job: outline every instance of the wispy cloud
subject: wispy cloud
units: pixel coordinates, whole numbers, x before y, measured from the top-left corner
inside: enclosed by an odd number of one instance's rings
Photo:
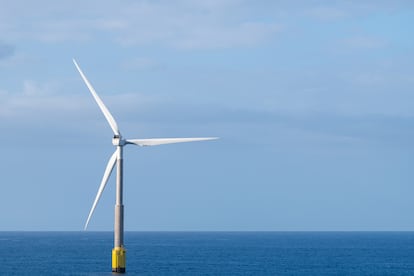
[[[79,86],[83,89],[82,93],[62,93],[65,84],[56,81],[40,82],[29,80],[24,80],[20,89],[16,91],[12,91],[0,90],[0,118],[19,121],[25,124],[30,124],[41,121],[46,118],[57,118],[68,116],[79,118],[88,118],[92,112],[99,118],[100,112],[86,87],[82,87],[79,79]],[[116,117],[131,113],[135,110],[140,110],[149,105],[161,101],[154,96],[150,97],[137,93],[127,93],[114,96],[101,93],[101,96]]]
[[[59,90],[58,85],[54,82],[40,84],[31,80],[23,81],[21,90],[17,91],[3,91],[0,95],[0,117],[14,119],[25,118],[28,123],[37,118],[44,116],[49,116],[53,114],[59,117],[59,113],[65,110],[78,110],[83,105],[80,97],[70,97],[63,95],[56,94],[55,92]]]
[[[304,13],[311,17],[313,17],[322,20],[336,20],[344,18],[348,16],[349,14],[347,10],[336,7],[330,6],[319,6],[317,7],[311,7]]]
[[[288,9],[290,12],[303,14],[312,18],[325,21],[340,20],[353,17],[364,17],[376,12],[392,13],[398,10],[405,9],[414,6],[414,2],[407,0],[394,1],[380,0],[371,0],[359,1],[355,0],[345,1],[309,1],[303,0],[300,5],[297,1],[290,3],[292,4]]]
[[[173,1],[107,1],[103,3],[96,1],[72,1],[71,4],[58,3],[48,0],[40,0],[35,4],[18,1],[11,3],[3,3],[0,15],[3,21],[0,25],[0,32],[5,38],[14,40],[29,39],[50,43],[73,41],[90,41],[95,38],[104,36],[123,45],[158,45],[183,49],[211,49],[235,47],[249,47],[263,44],[278,36],[282,32],[290,26],[284,20],[298,15],[323,20],[336,20],[356,16],[364,16],[376,11],[391,11],[414,5],[411,1],[290,1],[264,2],[260,1],[253,3],[241,0],[227,0],[191,1],[187,0]]]
[[[44,0],[35,5],[25,4],[25,9],[19,9],[17,4],[7,5],[0,14],[5,22],[0,28],[3,35],[15,40],[28,38],[44,42],[87,41],[102,33],[111,34],[120,43],[124,45],[150,45],[155,43],[170,47],[189,49],[203,49],[237,47],[244,47],[263,43],[270,39],[283,29],[281,25],[273,20],[264,22],[256,20],[247,14],[244,1],[229,0],[225,1],[188,1],[184,0],[176,2],[164,1],[151,2],[145,1],[128,1],[122,2],[110,1],[103,3],[92,1],[74,3],[70,6],[66,5],[57,5],[51,1]],[[76,12],[76,17],[64,16]],[[79,13],[75,7],[84,7]],[[63,16],[55,16],[62,13]]]
[[[109,22],[109,27],[107,21],[100,21],[101,27],[110,31],[116,30],[115,34],[121,43],[128,45],[139,45],[157,43],[169,47],[188,49],[204,49],[238,47],[242,47],[260,44],[273,37],[282,30],[282,26],[274,22],[265,22],[246,20],[245,15],[241,12],[240,1],[225,1],[221,2],[211,1],[181,1],[177,3],[164,2],[155,3],[139,2],[119,10]]]
[[[344,39],[341,43],[343,45],[349,48],[356,49],[367,49],[367,50],[386,47],[387,43],[384,39],[383,39],[376,37],[365,35],[367,36],[357,35],[359,36],[355,36],[348,38]]]
[[[282,30],[282,26],[278,24],[274,24],[254,22],[244,22],[237,25],[224,27],[207,25],[199,26],[189,31],[186,35],[179,39],[173,40],[171,44],[179,48],[190,49],[204,49],[244,47],[255,46],[259,45],[274,37],[274,35]]]

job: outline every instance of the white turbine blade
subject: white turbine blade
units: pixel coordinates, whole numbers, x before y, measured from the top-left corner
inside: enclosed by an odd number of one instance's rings
[[[91,217],[99,200],[108,180],[116,162],[117,157],[118,153],[117,149],[110,158],[108,163],[97,194],[91,209],[88,216],[84,229],[86,230],[87,227]]]
[[[75,59],[73,59],[73,61],[77,69],[81,76],[91,93],[100,108],[108,122],[113,131],[115,135],[120,135],[119,130],[116,122],[111,114],[101,99],[96,92],[93,87],[84,74],[78,65]]]
[[[141,139],[133,139],[127,140],[125,141],[129,144],[135,144],[141,146],[152,146],[166,144],[180,143],[189,142],[201,141],[212,140],[218,139],[218,137],[205,137],[203,138],[161,138]]]

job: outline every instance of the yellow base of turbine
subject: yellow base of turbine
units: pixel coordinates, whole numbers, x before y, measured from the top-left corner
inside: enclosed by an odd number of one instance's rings
[[[122,247],[115,247],[112,251],[112,272],[121,273],[125,273],[126,261],[126,250]]]

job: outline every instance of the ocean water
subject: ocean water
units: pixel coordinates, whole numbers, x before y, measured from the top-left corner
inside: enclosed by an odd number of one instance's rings
[[[414,275],[414,232],[125,232],[125,241],[127,252],[127,275]],[[111,275],[111,252],[113,245],[113,234],[109,232],[0,232],[0,275]]]

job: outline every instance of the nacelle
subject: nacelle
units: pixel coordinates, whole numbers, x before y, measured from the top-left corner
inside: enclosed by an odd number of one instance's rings
[[[115,135],[112,140],[112,144],[115,146],[124,146],[126,143],[126,141],[122,139],[123,138],[118,135]]]

